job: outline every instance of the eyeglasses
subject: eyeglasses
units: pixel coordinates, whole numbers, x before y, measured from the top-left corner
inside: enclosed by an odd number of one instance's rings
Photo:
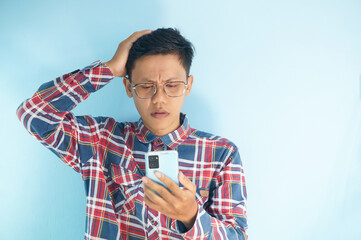
[[[131,87],[135,92],[138,97],[142,99],[146,99],[151,98],[156,94],[158,85],[163,85],[163,89],[166,95],[170,97],[178,97],[182,96],[185,92],[186,88],[188,84],[182,81],[175,81],[171,82],[167,82],[162,84],[147,83],[143,83],[137,84],[133,86],[130,82]]]

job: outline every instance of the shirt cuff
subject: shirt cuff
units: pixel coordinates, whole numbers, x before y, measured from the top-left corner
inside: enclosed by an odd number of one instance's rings
[[[105,63],[101,63],[103,62],[99,60],[92,63],[88,66],[84,68],[81,70],[86,78],[89,80],[95,91],[98,90],[103,87],[111,80],[115,77],[112,73],[110,69],[107,67]]]
[[[70,73],[66,74],[51,81],[45,83],[40,86],[34,97],[39,97],[42,101],[51,103],[53,108],[57,111],[70,111],[80,102],[84,100],[92,93],[106,85],[114,77],[109,68],[104,65],[101,61],[97,61],[79,71],[79,69]]]
[[[196,219],[192,228],[187,231],[187,230],[185,226],[181,221],[173,219],[171,226],[171,230],[172,230],[179,234],[185,239],[193,240],[196,239],[205,239],[208,237],[211,226],[211,218],[208,213],[204,210],[202,206],[198,205],[198,210]]]

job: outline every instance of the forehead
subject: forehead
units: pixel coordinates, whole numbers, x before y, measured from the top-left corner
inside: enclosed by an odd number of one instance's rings
[[[155,81],[160,80],[164,80],[171,77],[182,78],[186,77],[186,71],[181,63],[177,54],[160,54],[156,55],[152,55],[144,56],[136,60],[134,67],[132,71],[132,79],[138,81],[150,80]]]

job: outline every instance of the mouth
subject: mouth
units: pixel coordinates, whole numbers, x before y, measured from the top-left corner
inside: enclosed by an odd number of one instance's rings
[[[169,114],[169,113],[163,110],[158,110],[153,112],[152,111],[151,116],[157,119],[161,119],[166,118]]]

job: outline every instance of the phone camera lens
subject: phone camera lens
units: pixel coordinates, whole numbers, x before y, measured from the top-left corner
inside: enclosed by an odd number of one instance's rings
[[[149,163],[149,168],[152,169],[159,168],[159,157],[156,155],[152,155],[148,157]]]

